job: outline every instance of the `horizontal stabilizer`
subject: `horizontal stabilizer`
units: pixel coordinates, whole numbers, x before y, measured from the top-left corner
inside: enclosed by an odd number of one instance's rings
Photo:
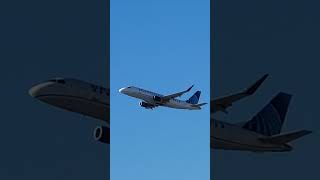
[[[208,104],[206,103],[199,103],[201,104],[197,104],[191,105],[194,107],[198,107]]]
[[[281,134],[265,138],[260,138],[260,140],[266,143],[277,144],[284,144],[290,142],[308,134],[309,134],[313,131],[305,130],[300,130],[298,131],[297,131],[290,133]]]

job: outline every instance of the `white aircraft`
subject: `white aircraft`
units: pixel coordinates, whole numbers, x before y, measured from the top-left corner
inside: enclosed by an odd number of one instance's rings
[[[105,143],[110,144],[110,115],[110,109],[109,98],[110,94],[109,90],[103,87],[95,85],[79,80],[68,78],[55,78],[39,84],[34,86],[29,90],[29,94],[33,97],[39,100],[54,106],[70,111],[78,113],[98,119],[104,121],[106,124],[106,126],[98,126],[94,131],[94,136],[95,140]]]
[[[242,92],[234,94],[224,97],[215,99],[211,101],[211,133],[210,138],[211,142],[210,145],[212,149],[237,150],[257,152],[280,152],[291,151],[292,147],[289,143],[294,140],[295,140],[312,132],[311,131],[305,130],[300,130],[287,133],[281,133],[281,129],[285,119],[290,100],[292,96],[282,92],[278,93],[269,103],[248,122],[232,124],[217,120],[213,118],[213,113],[220,111],[227,113],[226,109],[234,102],[251,95],[254,93],[267,77],[268,75],[266,74],[249,88]]]
[[[145,108],[148,109],[152,109],[158,106],[164,106],[172,108],[181,109],[198,110],[202,108],[200,107],[208,103],[202,103],[198,104],[199,99],[200,97],[201,91],[197,91],[194,95],[189,98],[188,100],[184,101],[177,99],[176,98],[181,96],[191,90],[193,86],[184,91],[168,95],[165,96],[160,94],[149,91],[139,88],[132,86],[128,86],[130,87],[120,88],[119,92],[127,95],[133,97],[143,100],[144,101],[140,102],[140,106]]]

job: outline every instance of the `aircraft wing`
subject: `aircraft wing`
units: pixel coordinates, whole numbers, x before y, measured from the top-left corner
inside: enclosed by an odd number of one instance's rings
[[[268,74],[265,74],[265,75],[248,88],[243,91],[238,93],[232,94],[231,95],[215,99],[210,102],[211,109],[211,113],[217,112],[218,111],[222,111],[226,113],[227,113],[226,109],[231,106],[232,106],[233,103],[239,100],[251,95],[255,93],[256,91],[268,76]]]
[[[167,102],[171,99],[173,99],[177,97],[179,97],[186,93],[190,91],[194,85],[192,85],[192,86],[187,89],[187,90],[180,92],[165,96],[161,97],[161,98],[163,102]]]

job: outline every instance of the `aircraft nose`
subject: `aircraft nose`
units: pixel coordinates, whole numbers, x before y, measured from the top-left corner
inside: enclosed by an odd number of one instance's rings
[[[33,86],[32,88],[30,88],[28,92],[31,97],[37,97],[39,95],[41,88],[39,85],[37,85]]]
[[[51,82],[48,82],[44,83],[38,84],[30,88],[28,92],[31,97],[38,98],[38,97],[47,93],[48,93],[48,90],[49,92],[51,86]]]
[[[120,93],[124,93],[125,88],[122,88],[120,89],[119,90]]]

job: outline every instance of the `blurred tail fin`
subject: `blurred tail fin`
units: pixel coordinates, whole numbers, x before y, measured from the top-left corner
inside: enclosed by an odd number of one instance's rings
[[[269,104],[268,104],[256,115],[249,121],[242,126],[244,128],[264,135],[269,136],[275,135],[280,133],[282,128],[291,98],[291,95],[284,93],[280,92],[282,93],[277,94],[277,96],[272,99]]]

